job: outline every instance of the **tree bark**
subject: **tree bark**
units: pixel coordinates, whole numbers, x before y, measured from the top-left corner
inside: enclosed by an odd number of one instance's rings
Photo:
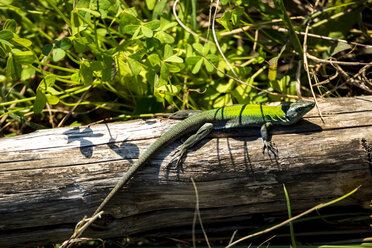
[[[231,233],[238,228],[255,228],[270,221],[285,220],[287,210],[283,187],[284,183],[290,196],[292,212],[299,213],[322,202],[326,202],[339,197],[362,185],[355,194],[336,204],[340,208],[351,206],[368,208],[372,194],[372,103],[372,96],[321,100],[319,106],[323,114],[325,123],[320,120],[317,110],[313,110],[294,126],[274,128],[272,139],[279,151],[277,159],[262,153],[262,142],[259,137],[259,130],[253,129],[214,133],[188,152],[180,167],[176,168],[171,162],[173,151],[181,144],[180,140],[162,149],[138,172],[127,186],[119,192],[105,208],[105,213],[95,226],[86,231],[84,236],[104,238],[137,235],[150,236],[155,234],[160,236],[185,235],[191,238],[191,229],[195,208],[195,192],[190,179],[195,179],[198,192],[200,213],[204,224],[213,224],[219,231],[227,230]],[[85,215],[90,216],[124,173],[146,148],[178,121],[164,118],[155,118],[116,123],[42,130],[29,134],[0,140],[0,247],[7,247],[40,245],[60,242],[69,238],[76,224]]]

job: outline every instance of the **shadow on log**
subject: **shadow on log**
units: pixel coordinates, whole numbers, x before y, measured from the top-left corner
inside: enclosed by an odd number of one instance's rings
[[[105,238],[128,236],[191,238],[191,229],[195,208],[195,194],[190,178],[195,179],[199,194],[201,217],[210,235],[217,234],[219,238],[231,235],[235,229],[246,231],[286,219],[287,211],[283,187],[284,183],[290,195],[292,213],[297,214],[316,205],[339,197],[362,185],[358,192],[337,204],[332,208],[362,211],[369,206],[372,194],[372,97],[364,97],[321,100],[319,105],[325,120],[325,125],[321,121],[315,108],[304,119],[294,126],[273,128],[273,141],[279,150],[278,159],[271,159],[262,153],[262,142],[259,138],[259,130],[238,130],[226,133],[215,133],[188,152],[180,169],[170,164],[172,153],[182,142],[177,141],[159,152],[105,208],[105,215],[97,222],[100,226],[90,228],[83,236]],[[178,121],[161,118],[79,127],[42,130],[29,134],[0,140],[0,247],[28,246],[58,243],[69,238],[76,224],[85,215],[90,216],[123,174],[138,157],[157,138]],[[367,234],[369,226],[355,226],[361,236]]]

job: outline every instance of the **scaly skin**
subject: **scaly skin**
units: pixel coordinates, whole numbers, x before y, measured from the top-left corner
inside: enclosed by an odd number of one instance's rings
[[[184,155],[187,150],[206,136],[214,129],[246,128],[253,127],[261,127],[261,133],[264,143],[264,150],[265,148],[274,153],[276,152],[271,145],[270,141],[267,141],[268,132],[267,128],[272,125],[291,125],[295,123],[314,107],[314,102],[300,101],[291,103],[289,106],[271,106],[248,104],[250,105],[234,105],[212,110],[202,112],[191,116],[174,126],[154,142],[139,158],[129,169],[119,181],[96,210],[94,215],[101,211],[107,203],[132,177],[149,159],[155,153],[165,146],[188,133],[198,131],[195,135],[190,136],[182,146],[179,155],[179,159]]]

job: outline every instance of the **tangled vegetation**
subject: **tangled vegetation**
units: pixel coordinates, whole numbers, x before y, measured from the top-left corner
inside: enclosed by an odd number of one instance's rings
[[[36,129],[85,124],[107,120],[118,120],[148,116],[152,113],[172,112],[181,109],[202,109],[215,108],[231,104],[287,100],[304,96],[310,97],[349,96],[372,92],[371,82],[368,78],[370,46],[364,45],[371,42],[370,22],[371,18],[370,1],[332,1],[314,6],[310,4],[299,5],[290,1],[285,7],[282,1],[224,0],[211,6],[209,1],[179,1],[173,2],[166,0],[127,1],[117,0],[40,0],[36,1],[14,0],[1,0],[0,63],[1,92],[0,97],[0,135],[6,136],[29,132]],[[312,87],[308,84],[311,77]]]

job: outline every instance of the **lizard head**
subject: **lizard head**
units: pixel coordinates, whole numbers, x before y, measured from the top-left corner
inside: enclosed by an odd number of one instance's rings
[[[290,122],[290,124],[292,124],[296,122],[300,119],[307,113],[315,106],[315,103],[311,101],[298,100],[300,101],[290,103],[290,104],[286,112],[286,116]]]

